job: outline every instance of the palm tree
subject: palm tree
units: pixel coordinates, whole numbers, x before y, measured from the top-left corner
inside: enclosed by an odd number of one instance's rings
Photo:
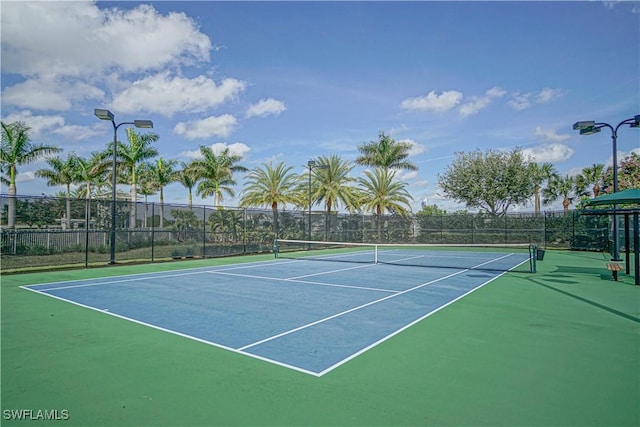
[[[319,167],[313,170],[316,185],[313,191],[312,197],[312,201],[325,202],[326,212],[329,213],[341,203],[350,210],[356,209],[356,197],[357,193],[356,188],[350,185],[357,180],[349,175],[354,166],[337,155],[331,155],[330,157],[322,156],[318,157],[318,163]]]
[[[154,133],[150,133],[140,134],[131,128],[127,128],[127,144],[118,141],[117,148],[117,157],[124,170],[120,176],[126,176],[131,187],[130,192],[131,207],[130,212],[130,227],[134,228],[136,224],[136,214],[137,188],[139,168],[143,162],[156,156],[159,151],[150,145],[159,140],[159,136]],[[113,161],[113,142],[111,142],[109,147],[102,155],[103,160],[108,163]]]
[[[599,196],[603,179],[605,168],[603,164],[594,164],[591,166],[583,168],[582,173],[576,177],[577,188],[582,189],[581,195],[588,196],[589,194],[588,188],[590,187],[594,198]]]
[[[184,187],[188,190],[188,205],[191,209],[192,206],[193,194],[193,189],[196,185],[198,180],[196,172],[190,163],[182,162],[181,163],[182,170],[176,174],[176,181],[180,183]]]
[[[91,157],[88,159],[81,157],[76,157],[76,178],[78,183],[83,183],[85,187],[82,193],[86,199],[91,199],[92,193],[92,186],[98,186],[107,180],[106,174],[108,170],[105,164],[101,160],[101,153],[92,153]]]
[[[300,185],[301,181],[301,177],[295,173],[291,173],[292,167],[286,167],[283,162],[279,162],[274,168],[271,163],[263,163],[261,167],[257,167],[251,171],[245,183],[240,202],[241,208],[246,206],[253,207],[267,206],[272,209],[273,215],[273,231],[275,236],[278,237],[278,207],[287,203],[299,203],[300,201],[296,192]]]
[[[417,166],[406,160],[409,156],[411,145],[405,142],[398,142],[382,131],[379,131],[379,141],[371,141],[358,147],[360,154],[356,159],[356,163],[359,165],[375,167],[380,167],[388,169],[395,169],[418,170]]]
[[[36,161],[45,156],[57,153],[61,151],[58,147],[41,144],[35,144],[30,141],[29,133],[30,129],[25,123],[19,121],[8,124],[1,122],[2,131],[0,153],[0,163],[2,170],[8,174],[9,187],[8,192],[8,228],[15,228],[15,213],[16,209],[15,198],[17,194],[16,182],[17,166],[28,164]]]
[[[546,162],[540,164],[532,162],[531,165],[531,174],[534,184],[534,210],[535,214],[539,214],[541,209],[540,204],[540,192],[543,186],[556,172],[554,167],[552,163]]]
[[[402,215],[406,215],[411,212],[410,202],[413,198],[406,189],[407,183],[403,181],[398,181],[394,180],[396,172],[383,168],[378,167],[371,171],[368,170],[364,171],[366,178],[359,178],[358,181],[361,187],[362,200],[361,198],[362,207],[366,210],[374,212],[377,217],[377,228],[378,238],[381,238],[381,215],[386,211],[393,212]]]
[[[78,156],[72,152],[64,159],[57,157],[47,159],[46,162],[50,167],[49,169],[40,169],[35,172],[36,176],[47,179],[47,186],[65,185],[66,189],[65,197],[66,201],[66,220],[62,223],[63,229],[70,228],[71,224],[71,185],[79,181],[77,170]]]
[[[150,164],[146,170],[146,177],[148,180],[151,188],[157,188],[160,193],[160,228],[164,227],[163,221],[164,217],[164,195],[163,191],[165,187],[176,180],[176,172],[173,167],[177,164],[177,160],[166,160],[162,158],[157,159],[155,163]]]
[[[192,166],[198,179],[201,180],[198,185],[197,193],[203,197],[214,196],[214,206],[219,206],[219,203],[223,201],[223,192],[232,197],[236,194],[231,187],[237,183],[233,178],[233,172],[244,172],[249,170],[243,166],[237,164],[242,158],[242,156],[230,153],[230,149],[227,146],[221,153],[216,155],[213,151],[211,147],[200,146],[200,152],[203,159],[197,159],[192,162]]]
[[[140,179],[138,183],[138,191],[144,198],[144,209],[143,228],[147,229],[148,225],[148,196],[156,194],[157,189],[153,187],[151,182],[146,176],[146,169],[144,168],[140,170]]]
[[[341,204],[350,211],[357,209],[358,191],[356,187],[352,185],[357,180],[349,175],[354,166],[337,155],[331,155],[330,157],[324,156],[320,156],[317,161],[318,167],[313,170],[314,183],[312,192],[311,201],[313,203],[325,201],[325,240],[328,240],[329,222],[331,212],[337,209]]]
[[[563,208],[565,214],[568,213],[570,205],[576,197],[576,180],[568,175],[563,176],[553,175],[549,180],[547,187],[543,191],[543,197],[544,195],[543,203],[546,205],[550,204],[559,199],[562,199]]]

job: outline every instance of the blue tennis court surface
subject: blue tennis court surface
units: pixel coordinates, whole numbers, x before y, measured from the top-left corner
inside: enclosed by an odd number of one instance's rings
[[[68,282],[62,282],[28,286],[24,288],[102,312],[317,376],[321,376],[504,273],[491,270],[411,267],[383,264],[354,264],[339,262],[277,259],[272,261]],[[510,258],[514,267],[528,260],[524,255],[491,254],[496,258]],[[478,265],[487,261],[479,260]]]

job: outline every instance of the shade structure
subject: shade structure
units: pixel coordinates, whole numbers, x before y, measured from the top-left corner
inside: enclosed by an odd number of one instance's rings
[[[616,204],[621,205],[636,204],[640,204],[640,189],[630,189],[614,193],[608,194],[591,199],[584,203],[584,206],[595,206],[612,205]]]

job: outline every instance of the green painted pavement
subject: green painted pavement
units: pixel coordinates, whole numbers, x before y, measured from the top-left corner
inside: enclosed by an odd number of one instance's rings
[[[507,274],[319,379],[317,378],[20,289],[19,285],[110,275],[118,275],[270,258],[248,257],[4,276],[1,285],[1,391],[2,425],[58,425],[81,426],[344,425],[640,426],[640,287],[633,286],[633,278],[623,275],[618,283],[613,281],[601,253],[548,251],[536,274]],[[68,421],[7,421],[7,411],[68,410]]]

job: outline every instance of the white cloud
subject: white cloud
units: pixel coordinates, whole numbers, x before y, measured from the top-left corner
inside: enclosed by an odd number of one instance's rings
[[[464,117],[478,113],[481,110],[487,107],[490,103],[490,99],[484,97],[480,98],[474,97],[470,101],[462,105],[459,110],[460,116]]]
[[[41,78],[33,78],[6,88],[2,91],[2,97],[3,105],[8,105],[39,110],[65,111],[71,109],[73,101],[78,101],[92,99],[100,99],[104,96],[104,92],[100,89],[94,86],[78,81],[71,83],[57,79]]]
[[[395,177],[395,180],[402,181],[409,181],[418,177],[418,172],[416,171],[398,171]]]
[[[494,99],[504,96],[507,92],[501,88],[496,86],[486,91],[484,96],[480,97],[472,97],[470,101],[462,105],[459,110],[460,115],[464,117],[475,114],[484,109],[490,105]]]
[[[560,92],[556,90],[549,88],[543,88],[536,96],[536,102],[541,104],[543,103],[547,103],[559,97],[560,96]]]
[[[559,135],[555,130],[551,129],[545,129],[539,126],[535,130],[534,135],[541,138],[545,142],[561,142],[566,140],[571,137],[568,135]]]
[[[231,78],[225,79],[218,85],[212,80],[204,76],[199,76],[192,79],[170,76],[168,72],[163,72],[135,82],[116,95],[113,101],[109,106],[115,110],[124,113],[144,112],[161,114],[170,118],[175,112],[185,112],[189,113],[202,112],[219,105],[234,98],[245,89],[247,83]]]
[[[216,143],[209,146],[216,155],[220,154],[223,151],[228,147],[231,154],[243,156],[250,151],[250,147],[243,143],[237,142],[232,144],[222,143]],[[197,150],[191,150],[180,153],[181,156],[192,159],[201,158],[201,155],[199,149]]]
[[[570,147],[563,144],[552,143],[533,148],[527,148],[522,150],[524,155],[531,157],[534,161],[539,163],[546,162],[555,163],[567,160],[576,152]]]
[[[426,146],[415,141],[411,139],[402,139],[396,141],[399,142],[406,143],[410,144],[409,157],[414,156],[423,153],[427,151],[427,147]]]
[[[178,123],[174,128],[174,133],[181,135],[190,140],[203,138],[207,138],[213,136],[226,137],[230,135],[234,129],[237,122],[236,118],[228,113],[221,116],[212,116],[204,119]]]
[[[100,125],[95,125],[91,127],[86,126],[72,125],[66,125],[52,131],[54,133],[62,136],[70,140],[80,141],[94,137],[100,135],[104,133],[104,128],[99,129]]]
[[[24,182],[31,182],[36,180],[37,179],[41,179],[37,177],[36,176],[34,171],[26,171],[28,172],[18,173],[16,176],[16,181],[17,183]]]
[[[283,112],[287,109],[284,103],[280,101],[270,98],[266,99],[261,99],[258,103],[251,105],[248,109],[246,113],[246,117],[265,117],[271,115],[278,115]]]
[[[46,115],[34,115],[29,111],[21,111],[21,112],[8,115],[8,116],[3,117],[3,121],[9,123],[19,121],[23,122],[32,129],[29,134],[32,139],[37,142],[46,143],[46,141],[36,141],[48,133],[65,125],[65,118],[59,115],[48,116]]]
[[[211,45],[209,38],[199,30],[195,22],[183,13],[160,14],[150,5],[141,5],[126,11],[115,8],[101,9],[92,1],[56,2],[2,2],[2,71],[30,76],[43,75],[88,76],[115,70],[122,72],[136,72],[159,68],[173,64],[187,64],[209,60]]]
[[[438,112],[445,112],[453,108],[460,103],[463,97],[462,93],[454,90],[449,91],[444,91],[439,95],[434,91],[429,92],[427,95],[422,97],[408,98],[402,101],[401,106],[403,109],[412,110],[424,110]]]
[[[532,103],[545,104],[559,97],[562,93],[558,90],[549,88],[544,88],[538,92],[532,92],[524,93],[517,92],[512,95],[512,99],[508,103],[508,105],[515,109],[520,111],[531,107]]]
[[[531,104],[530,101],[531,94],[525,94],[515,93],[512,98],[507,104],[513,108],[519,111],[529,108]]]

